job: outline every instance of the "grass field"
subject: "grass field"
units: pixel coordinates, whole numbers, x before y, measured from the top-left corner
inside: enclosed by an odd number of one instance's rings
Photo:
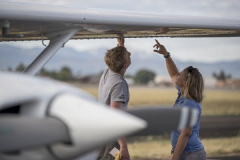
[[[204,100],[202,104],[202,115],[240,115],[240,90],[235,91],[233,90],[205,90],[204,94],[205,96]],[[129,108],[139,107],[144,106],[161,106],[172,107],[177,96],[177,91],[172,88],[160,88],[138,87],[130,87],[130,97]],[[166,158],[170,158],[170,154],[171,146],[169,138],[158,138],[150,136],[139,141],[132,141],[129,143],[129,148],[132,159],[151,159]],[[217,155],[221,155],[240,154],[240,135],[230,138],[219,138],[201,139],[207,153],[208,157]],[[98,88],[90,86],[82,86],[76,85],[79,87],[96,97],[97,97]]]
[[[202,115],[240,115],[240,90],[205,90],[204,95],[204,99],[202,105]],[[144,106],[144,107],[151,106],[161,106],[172,107],[177,97],[177,90],[172,88],[164,88],[134,87],[130,87],[130,97],[129,108],[139,107]],[[87,92],[91,94],[96,97],[97,97],[98,92],[98,88],[95,86],[96,87],[82,86],[78,86],[80,87]]]
[[[131,142],[133,143],[128,143],[129,150],[131,154],[132,159],[140,159],[138,158],[145,159],[168,158],[171,158],[170,153],[171,147],[170,140],[168,139],[154,139],[154,140]],[[225,155],[240,154],[240,137],[234,137],[230,138],[220,138],[202,139],[202,142],[205,148],[208,157],[223,155]]]

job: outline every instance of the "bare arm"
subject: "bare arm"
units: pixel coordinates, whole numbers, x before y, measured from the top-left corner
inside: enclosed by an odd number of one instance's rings
[[[179,158],[186,146],[190,136],[191,136],[192,132],[192,127],[188,127],[188,128],[183,129],[181,132],[180,136],[179,136],[175,151],[174,152],[172,159],[173,160],[178,160]]]
[[[120,138],[119,137],[118,142],[120,146],[120,159],[123,160],[128,160],[130,159],[130,155],[129,154],[127,145],[126,140],[123,136],[122,138]],[[123,109],[122,108],[123,103],[121,102],[111,102],[110,104],[111,108],[119,109]]]
[[[118,34],[119,37],[117,38],[118,44],[118,46],[124,46],[125,40],[123,35],[122,34]]]
[[[165,58],[166,66],[169,74],[171,78],[173,84],[176,85],[175,83],[178,75],[178,71],[176,66],[174,62],[171,57],[167,57],[169,58]]]
[[[166,66],[171,79],[174,85],[175,85],[176,80],[178,75],[178,71],[176,66],[174,62],[171,57],[167,57],[169,58],[165,58]],[[157,48],[153,51],[156,52],[163,55],[163,56],[167,56],[169,54],[164,46],[160,44],[156,39],[155,42],[156,40],[156,44],[152,47],[156,47]]]

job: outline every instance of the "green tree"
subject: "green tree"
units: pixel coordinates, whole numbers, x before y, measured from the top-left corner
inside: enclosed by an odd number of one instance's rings
[[[57,73],[54,69],[53,71],[49,72],[49,77],[51,77],[51,78],[60,80],[59,76],[60,78],[58,71]]]
[[[151,71],[146,69],[141,69],[143,70],[140,70],[136,73],[135,78],[134,77],[136,83],[139,84],[147,84],[149,81],[154,79],[156,75],[155,73]]]
[[[62,68],[58,74],[57,79],[61,80],[62,81],[71,81],[73,78],[71,70],[69,67],[64,66],[63,68],[62,66]]]
[[[16,68],[15,70],[18,72],[23,72],[25,69],[26,68],[24,64],[22,63],[20,63]]]
[[[54,70],[50,71],[44,68],[42,68],[39,74],[42,76],[48,77],[62,81],[69,81],[73,80],[73,76],[70,68],[69,68],[65,66],[64,67],[63,66],[59,72],[58,72]]]
[[[46,76],[46,77],[50,76],[50,75],[49,71],[44,68],[42,68],[39,74],[42,76]]]
[[[220,80],[224,81],[228,78],[232,78],[231,77],[230,73],[228,76],[222,69],[219,73],[220,74],[215,73],[214,71],[212,75],[212,76],[218,80]]]
[[[129,74],[123,76],[126,78],[134,78],[134,76]]]
[[[7,71],[11,72],[12,71],[13,71],[12,67],[8,67]]]

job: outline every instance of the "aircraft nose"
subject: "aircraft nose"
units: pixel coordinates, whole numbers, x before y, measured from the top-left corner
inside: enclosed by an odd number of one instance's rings
[[[0,152],[6,152],[22,150],[29,148],[35,148],[32,152],[36,153],[39,146],[43,147],[48,146],[46,152],[48,153],[40,156],[48,156],[49,152],[53,157],[58,157],[58,159],[72,159],[86,152],[103,145],[108,142],[115,140],[120,137],[130,134],[146,127],[146,122],[130,114],[122,112],[118,110],[114,110],[97,102],[96,99],[76,88],[53,80],[13,73],[0,73],[0,87],[1,85],[0,95],[1,99],[0,104],[0,111],[14,107],[19,105],[18,111],[14,117],[9,112],[0,117]],[[0,159],[2,159],[1,154]],[[33,158],[25,158],[29,159]]]
[[[145,121],[131,115],[115,109],[111,109],[94,101],[88,100],[75,95],[67,94],[63,94],[55,98],[51,104],[49,112],[49,115],[56,117],[63,121],[67,125],[69,129],[70,138],[72,142],[72,145],[66,145],[62,144],[52,145],[51,148],[52,152],[58,157],[62,159],[70,159],[93,149],[116,139],[123,136],[128,135],[139,130],[144,129],[147,125]]]

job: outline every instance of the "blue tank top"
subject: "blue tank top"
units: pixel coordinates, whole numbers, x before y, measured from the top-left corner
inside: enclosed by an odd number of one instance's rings
[[[184,107],[195,108],[199,111],[198,118],[196,125],[194,126],[193,127],[191,136],[190,136],[187,144],[183,152],[192,152],[200,150],[204,148],[201,141],[199,137],[200,121],[201,112],[202,108],[200,103],[198,103],[194,100],[192,99],[188,99],[184,97],[181,97],[180,99],[181,94],[179,85],[178,87],[177,85],[178,94],[177,101],[176,99],[174,106],[172,107],[180,108]],[[171,141],[173,148],[176,148],[176,143],[177,145],[178,138],[180,135],[181,131],[172,131],[171,134]]]

